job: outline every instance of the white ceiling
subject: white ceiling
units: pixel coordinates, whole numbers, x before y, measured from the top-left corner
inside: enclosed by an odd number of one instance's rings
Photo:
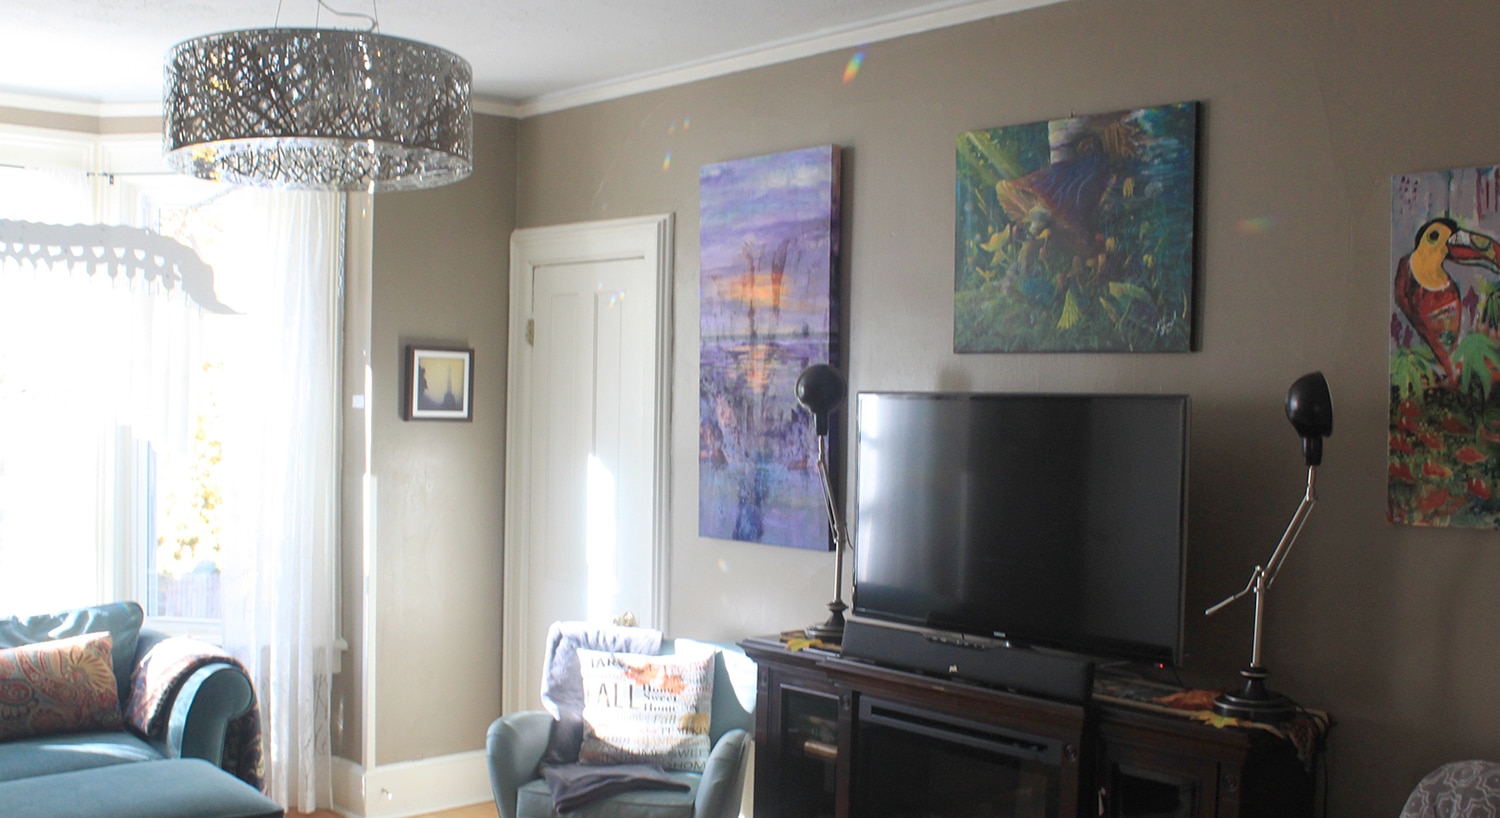
[[[860,44],[1046,4],[1062,0],[324,0],[330,8],[379,16],[380,33],[423,41],[458,53],[473,64],[476,107],[506,113],[546,110]],[[111,105],[160,105],[163,55],[175,43],[200,35],[233,29],[281,26],[368,28],[368,21],[320,11],[318,0],[0,0],[0,93]]]

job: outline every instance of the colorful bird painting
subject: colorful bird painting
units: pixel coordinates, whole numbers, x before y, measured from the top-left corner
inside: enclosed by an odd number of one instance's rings
[[[1098,207],[1108,183],[1112,157],[1103,152],[1100,139],[1090,134],[1074,143],[1072,154],[1016,179],[1000,179],[995,186],[996,198],[1010,222],[1046,243],[1055,256],[1069,259],[1093,257],[1095,243],[1102,245],[1104,237],[1098,233]]]
[[[1500,261],[1496,254],[1495,240],[1483,234],[1463,229],[1451,218],[1437,218],[1424,223],[1417,232],[1412,251],[1398,261],[1394,282],[1394,300],[1399,310],[1415,332],[1436,356],[1445,384],[1455,385],[1458,374],[1452,357],[1463,332],[1463,294],[1445,265],[1450,261],[1459,264],[1479,267],[1500,276]]]
[[[1404,173],[1393,178],[1387,293],[1391,294],[1389,348],[1390,364],[1387,520],[1393,524],[1500,530],[1500,246],[1500,165]]]
[[[1190,345],[1194,247],[1197,103],[1176,104],[992,128],[959,134],[956,145],[954,293],[954,351],[961,352],[1086,351],[1141,352],[1187,351]]]

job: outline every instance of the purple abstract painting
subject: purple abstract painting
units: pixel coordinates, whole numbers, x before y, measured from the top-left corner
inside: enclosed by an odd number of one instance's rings
[[[700,469],[699,534],[706,537],[821,550],[831,548],[822,490],[816,468],[816,446],[810,414],[796,400],[795,384],[803,369],[814,363],[834,363],[837,335],[836,291],[839,224],[839,150],[834,145],[703,166],[700,172]]]

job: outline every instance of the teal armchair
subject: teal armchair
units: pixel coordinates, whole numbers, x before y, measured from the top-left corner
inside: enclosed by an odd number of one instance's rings
[[[685,791],[644,790],[621,793],[566,814],[571,818],[733,818],[738,817],[752,740],[756,694],[756,666],[737,645],[680,639],[662,641],[661,655],[709,646],[717,650],[710,727],[711,752],[704,773],[672,771],[669,776],[688,785]],[[501,818],[558,818],[549,788],[539,772],[555,722],[547,711],[537,710],[508,714],[494,721],[487,733],[487,753],[495,801]]]

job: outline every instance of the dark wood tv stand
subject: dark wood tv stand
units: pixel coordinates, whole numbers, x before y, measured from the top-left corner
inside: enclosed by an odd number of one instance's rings
[[[836,653],[814,649],[791,652],[775,637],[746,639],[741,645],[758,664],[754,801],[756,818],[876,818],[910,812],[860,790],[861,779],[905,776],[901,769],[861,770],[861,749],[880,728],[865,723],[880,706],[909,714],[920,723],[952,722],[1036,740],[1038,757],[1050,754],[1058,788],[1052,808],[1058,818],[1099,815],[1114,818],[1312,818],[1316,783],[1291,742],[1271,731],[1234,727],[1216,728],[1173,713],[1160,712],[1098,695],[1088,706],[1062,703],[840,658]],[[1026,806],[1010,814],[1021,816],[1045,814]]]

